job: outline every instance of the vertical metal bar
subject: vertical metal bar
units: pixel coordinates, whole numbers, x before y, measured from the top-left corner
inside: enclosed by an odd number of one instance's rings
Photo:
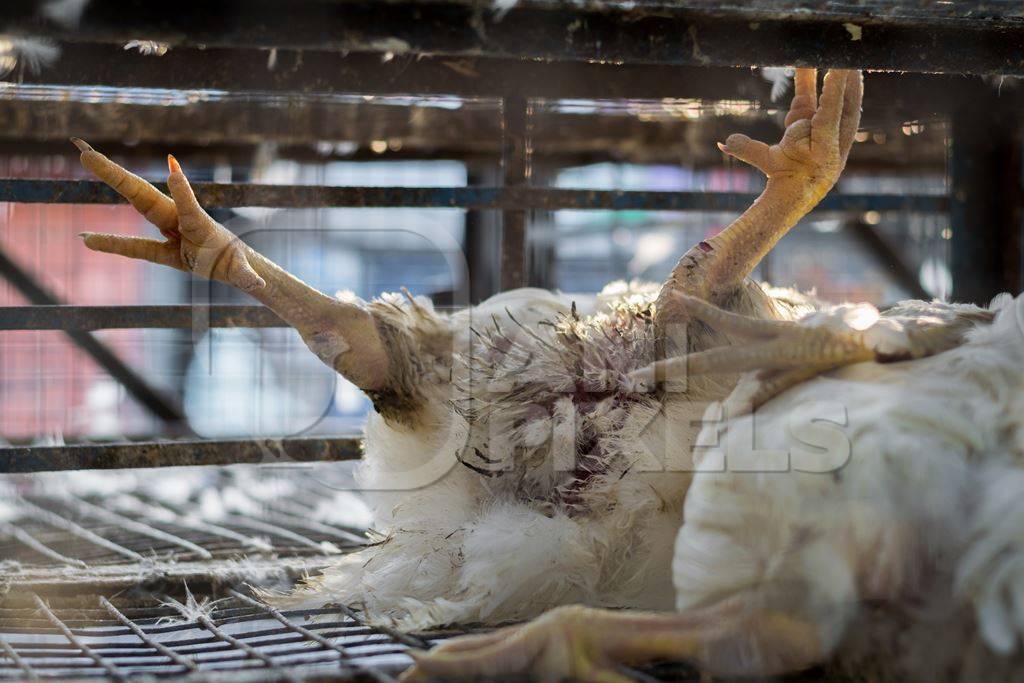
[[[163,421],[176,425],[180,429],[186,425],[182,411],[158,392],[131,369],[106,346],[88,332],[74,331],[65,331],[66,335],[89,355],[116,380],[144,407]],[[0,276],[6,279],[27,299],[34,305],[58,305],[63,303],[44,287],[30,274],[12,260],[0,248]]]
[[[528,100],[521,95],[505,97],[502,102],[502,128],[503,134],[502,157],[504,184],[506,188],[515,188],[527,185],[530,173],[528,122],[531,113]],[[506,290],[525,286],[527,281],[526,272],[526,244],[527,212],[523,210],[503,210],[502,218],[501,289]]]
[[[198,667],[194,660],[186,657],[170,649],[170,648],[149,636],[137,625],[129,619],[122,613],[104,596],[99,596],[100,605],[106,609],[111,615],[126,627],[144,643],[164,655],[187,671],[198,672]]]
[[[36,606],[46,617],[65,637],[70,643],[100,667],[104,669],[108,675],[117,680],[128,680],[127,676],[116,667],[113,663],[106,660],[78,638],[64,622],[60,620],[44,601],[36,594],[32,594]]]
[[[465,214],[465,232],[464,247],[468,271],[467,276],[469,280],[469,303],[475,305],[497,293],[500,289],[501,270],[500,266],[501,254],[501,219],[497,211],[474,209],[466,209]],[[497,185],[501,171],[498,157],[491,160],[467,160],[467,185],[471,187],[485,187]]]
[[[1017,292],[1021,285],[1021,214],[1020,199],[1022,188],[1021,156],[1022,130],[1018,114],[1008,100],[999,97],[996,89],[979,81],[973,88],[965,89],[963,98],[953,110],[950,169],[952,197],[951,207],[952,247],[951,265],[954,301],[984,305],[996,294],[1002,291]]]

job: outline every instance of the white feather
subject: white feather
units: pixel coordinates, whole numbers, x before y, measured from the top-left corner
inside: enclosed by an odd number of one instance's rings
[[[779,102],[789,91],[792,79],[795,72],[793,68],[789,67],[764,67],[760,69],[762,78],[772,84],[770,98],[772,102]]]
[[[7,35],[0,34],[0,77],[5,76],[19,66],[33,74],[40,72],[45,67],[51,66],[60,57],[60,48],[50,40],[44,38]]]
[[[736,382],[693,379],[685,392],[663,402],[637,395],[601,394],[602,380],[620,378],[646,362],[652,338],[645,324],[653,291],[618,285],[595,300],[591,317],[571,311],[571,299],[536,290],[514,290],[447,319],[397,297],[382,303],[379,313],[423,340],[446,328],[455,334],[455,361],[424,384],[426,408],[412,427],[371,417],[358,477],[374,514],[378,543],[344,558],[283,602],[361,601],[368,618],[417,629],[447,623],[525,619],[557,605],[578,602],[616,607],[672,608],[701,610],[726,600],[798,616],[814,627],[816,640],[837,666],[861,671],[869,660],[892,676],[976,674],[990,664],[993,678],[1012,670],[1024,632],[1024,473],[1024,299],[997,298],[990,314],[975,307],[906,301],[883,313],[868,305],[829,306],[791,291],[748,287],[735,305],[739,312],[798,319],[805,325],[860,331],[880,350],[898,350],[922,330],[955,330],[958,346],[918,361],[858,364],[832,371],[782,393],[756,412],[734,417],[718,408]],[[741,632],[728,643],[725,673],[757,674],[773,670],[775,653]],[[572,449],[569,469],[559,467],[558,442]],[[940,641],[943,649],[923,663],[911,659]],[[424,471],[437,476],[409,487]],[[580,463],[598,462],[598,469],[579,471]],[[580,393],[581,376],[596,388]]]

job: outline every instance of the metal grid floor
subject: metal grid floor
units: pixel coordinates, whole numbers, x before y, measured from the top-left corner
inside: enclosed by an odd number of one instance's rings
[[[208,680],[389,680],[412,661],[403,652],[455,633],[433,632],[429,639],[366,625],[352,609],[342,605],[309,610],[279,611],[252,598],[247,584],[281,588],[365,543],[364,529],[344,522],[346,505],[357,506],[347,471],[334,465],[260,468],[246,467],[124,472],[80,473],[0,479],[0,678],[36,680],[162,678]]]
[[[485,629],[461,628],[418,634],[365,624],[356,610],[344,605],[328,605],[318,609],[278,610],[253,598],[249,586],[284,588],[366,542],[362,527],[344,523],[347,508],[358,508],[359,500],[346,491],[352,480],[343,468],[331,464],[285,468],[244,467],[59,474],[0,478],[0,679],[47,680],[302,681],[390,681],[411,663],[409,647],[425,648],[440,640]],[[695,680],[692,669],[676,664],[627,673],[640,681]]]
[[[101,590],[186,581],[195,588],[205,584],[245,580],[262,585],[286,584],[329,563],[334,555],[363,545],[366,533],[357,508],[362,504],[349,490],[353,486],[347,470],[328,463],[308,466],[200,468],[103,472],[75,472],[0,478],[0,593],[15,588],[57,592],[87,584]]]
[[[43,598],[33,591],[17,592],[0,602],[0,678],[101,678],[121,680],[142,675],[211,679],[222,673],[237,681],[243,674],[254,680],[365,679],[386,682],[412,662],[405,651],[410,647],[425,647],[455,632],[435,632],[427,638],[366,625],[355,612],[344,606],[280,612],[231,587],[215,592],[216,597],[190,598],[182,585],[177,596],[166,593],[126,594],[111,596],[92,594]]]

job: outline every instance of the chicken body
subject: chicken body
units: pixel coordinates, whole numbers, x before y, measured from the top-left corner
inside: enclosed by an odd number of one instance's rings
[[[834,655],[833,664],[858,677],[900,680],[1000,680],[1023,672],[1020,650],[1024,623],[1024,504],[1024,297],[995,300],[996,322],[975,327],[963,345],[928,358],[895,364],[859,363],[799,385],[754,412],[707,427],[701,442],[717,444],[697,451],[697,472],[689,489],[673,562],[677,609],[684,612],[733,600],[750,612],[781,611],[811,625],[819,641],[814,660],[779,667],[759,644],[765,636],[756,629],[738,629],[728,647],[709,648],[710,664],[721,672],[766,673],[809,665]],[[965,306],[959,311],[972,316],[978,310]]]
[[[525,618],[560,604],[578,603],[663,610],[647,620],[620,612],[560,610],[504,634],[510,645],[503,651],[461,651],[446,664],[444,649],[419,661],[419,672],[455,676],[504,673],[511,659],[546,680],[567,676],[603,681],[608,668],[573,659],[580,653],[610,653],[611,662],[687,656],[715,675],[771,675],[820,664],[860,680],[1001,680],[1024,670],[1019,650],[1024,629],[1024,504],[1024,299],[1003,295],[986,308],[908,301],[883,314],[880,335],[891,338],[924,322],[942,320],[964,337],[953,347],[926,358],[892,363],[864,362],[840,368],[793,387],[753,411],[729,411],[758,379],[757,373],[690,384],[685,391],[642,397],[624,392],[617,419],[595,420],[589,402],[574,400],[573,420],[590,424],[576,458],[596,454],[607,471],[587,479],[572,498],[559,497],[581,472],[544,478],[553,451],[536,448],[528,428],[499,433],[520,464],[490,478],[467,463],[422,490],[379,500],[391,525],[389,541],[347,559],[310,587],[314,595],[369,596],[369,614],[416,626]],[[782,312],[802,325],[845,324],[851,307],[828,305],[767,287],[766,320]],[[422,460],[410,443],[396,448],[397,432],[380,422],[370,428],[366,466],[374,473],[394,472],[395,454],[409,452],[408,467]],[[512,315],[566,314],[555,299],[526,291],[505,295],[525,298]],[[649,339],[641,334],[623,357],[641,359]],[[599,312],[587,324],[617,326]],[[620,634],[632,631],[642,640],[627,647]],[[495,399],[498,404],[523,397],[511,390]],[[654,474],[639,464],[657,461]],[[616,371],[628,377],[632,361]],[[664,616],[674,606],[680,617]]]
[[[375,509],[379,542],[311,579],[289,600],[361,602],[369,618],[392,621],[408,629],[460,622],[495,622],[532,617],[549,608],[574,602],[617,607],[671,608],[674,600],[670,569],[672,549],[692,471],[691,452],[707,405],[726,396],[736,378],[705,377],[678,388],[676,399],[666,403],[662,394],[637,388],[628,375],[656,359],[656,336],[651,307],[659,288],[615,283],[590,303],[536,289],[513,290],[448,318],[431,313],[428,303],[393,297],[375,309],[414,339],[440,327],[450,330],[454,352],[451,365],[438,363],[422,385],[428,408],[412,426],[371,416],[358,480]],[[752,282],[734,303],[742,310],[763,316],[794,316],[812,309],[816,301],[781,289],[774,298]],[[718,335],[698,327],[692,338],[675,340],[689,348],[705,348]]]

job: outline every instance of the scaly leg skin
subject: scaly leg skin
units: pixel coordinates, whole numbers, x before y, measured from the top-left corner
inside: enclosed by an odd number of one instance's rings
[[[266,305],[298,331],[308,346],[320,359],[368,393],[382,412],[402,421],[413,408],[413,390],[406,383],[408,358],[393,356],[384,342],[382,331],[372,313],[359,302],[343,302],[325,295],[291,275],[251,248],[207,214],[199,204],[178,162],[169,155],[168,197],[144,180],[113,162],[80,139],[71,138],[81,153],[82,164],[128,200],[136,210],[157,227],[165,239],[159,240],[110,234],[81,233],[85,246],[93,250],[151,262],[227,283],[249,294]]]
[[[659,295],[656,310],[657,319],[662,325],[687,322],[688,317],[673,295],[682,293],[723,305],[740,290],[752,270],[781,238],[829,192],[843,170],[859,124],[863,87],[860,71],[830,70],[826,76],[819,101],[817,95],[816,73],[815,69],[797,69],[795,81],[795,95],[785,122],[786,130],[780,142],[771,146],[739,134],[731,135],[720,150],[761,170],[767,177],[766,189],[747,210],[721,233],[689,250],[674,269]]]
[[[487,634],[459,637],[424,653],[412,652],[415,664],[400,677],[403,682],[475,679],[524,674],[544,683],[570,679],[590,683],[625,683],[633,679],[621,670],[625,666],[665,659],[690,661],[707,673],[722,675],[771,675],[800,669],[816,663],[824,656],[817,627],[801,619],[781,613],[743,610],[740,602],[732,600],[710,609],[683,613],[660,613],[604,610],[573,605],[555,609],[530,622]]]
[[[743,345],[723,346],[658,361],[632,373],[631,378],[638,387],[653,386],[656,381],[684,378],[689,375],[726,374],[754,371],[752,375],[743,378],[729,401],[740,413],[754,409],[794,385],[841,366],[868,361],[883,363],[916,359],[935,354],[961,344],[964,333],[980,320],[979,313],[951,314],[944,319],[935,316],[885,318],[871,305],[843,306],[820,316],[815,325],[799,322],[761,319],[729,312],[695,297],[675,293],[677,305],[693,318],[705,322],[711,329],[751,341]]]

